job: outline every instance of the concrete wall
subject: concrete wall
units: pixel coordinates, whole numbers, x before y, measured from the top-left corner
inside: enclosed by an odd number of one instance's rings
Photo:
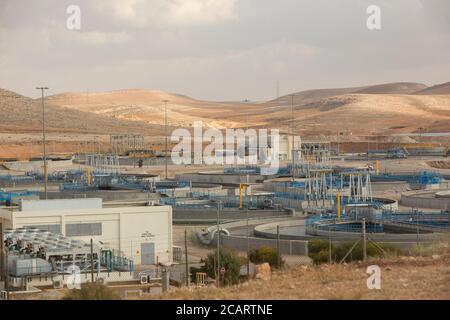
[[[48,199],[66,199],[70,198],[74,199],[89,198],[102,198],[103,202],[118,201],[122,200],[131,201],[136,201],[159,200],[160,196],[157,194],[139,191],[126,190],[110,191],[103,190],[99,191],[77,192],[48,192]],[[41,193],[41,197],[43,197],[43,193]]]
[[[307,247],[308,241],[298,240],[280,240],[280,253],[283,255],[308,255],[308,249]],[[247,251],[247,237],[241,236],[235,236],[231,235],[229,236],[221,235],[221,245],[225,247],[232,248],[239,251]],[[256,249],[262,246],[266,246],[274,248],[278,247],[277,246],[277,240],[275,239],[256,238],[250,237],[249,239],[250,249]]]
[[[187,209],[173,208],[173,217],[174,223],[182,223],[192,221],[196,221],[200,223],[214,223],[217,219],[217,209]],[[263,217],[275,217],[288,216],[291,214],[289,212],[284,210],[280,211],[274,210],[249,210],[248,213],[249,218],[251,219]],[[233,220],[246,219],[247,214],[245,210],[234,209],[236,210],[222,210],[220,213],[220,221],[229,220]]]
[[[400,234],[378,233],[368,233],[367,236],[372,240],[378,242],[385,242],[394,244],[399,243],[408,243],[414,245],[417,241],[417,234],[412,233],[408,234]],[[352,232],[338,232],[334,231],[330,232],[323,230],[313,229],[315,230],[307,229],[307,234],[319,237],[323,239],[327,239],[331,238],[332,240],[341,241],[353,241],[361,238],[361,234]],[[419,235],[419,242],[426,242],[438,239],[439,234],[429,233],[423,233]]]
[[[450,210],[450,198],[438,198],[434,197],[435,192],[411,192],[406,192],[402,194],[400,204],[404,206],[420,208],[425,208],[443,210]]]
[[[387,190],[401,192],[408,190],[409,186],[409,184],[410,183],[398,181],[400,182],[378,181],[380,182],[373,182],[371,183],[372,191],[375,192],[380,191],[382,192]]]
[[[94,282],[101,278],[105,284],[123,281],[132,281],[136,280],[134,272],[102,272],[98,273],[95,270],[94,277]],[[54,282],[58,281],[62,282],[65,288],[67,287],[67,280],[69,279],[69,275],[60,274],[62,275],[57,275],[45,277],[37,277],[31,278],[27,285],[30,290],[32,286],[33,287],[37,288],[46,287],[53,287]],[[91,282],[91,273],[85,273],[80,275],[81,284]],[[20,278],[17,287],[22,287],[21,279]]]
[[[43,173],[43,161],[19,161],[15,162],[11,162],[5,163],[3,165],[10,170],[27,172],[30,171],[42,171]],[[72,165],[72,160],[62,160],[60,161],[47,161],[49,170],[61,168],[66,168]]]
[[[194,183],[225,184],[253,183],[257,183],[261,182],[267,178],[266,176],[258,175],[245,175],[223,174],[218,174],[210,173],[212,174],[204,173],[205,174],[199,173],[187,173],[183,174],[176,174],[176,180],[181,181],[190,181]]]

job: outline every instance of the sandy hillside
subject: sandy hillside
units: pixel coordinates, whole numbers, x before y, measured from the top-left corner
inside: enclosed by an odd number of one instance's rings
[[[115,133],[125,133],[162,132],[161,127],[142,123],[138,126],[136,122],[126,121],[122,121],[101,115],[97,115],[77,110],[73,110],[55,105],[47,100],[45,109],[46,123],[46,128],[48,132],[83,133],[100,133],[104,134]],[[42,130],[42,109],[40,100],[34,100],[7,90],[0,89],[0,111],[2,115],[0,118],[0,132],[7,132],[16,133],[39,132]]]
[[[155,124],[163,124],[165,115],[164,112],[164,100],[168,100],[168,121],[171,126],[184,126],[188,127],[193,125],[194,121],[204,121],[206,125],[213,126],[218,128],[235,127],[238,123],[221,120],[220,114],[224,113],[233,108],[233,103],[210,102],[192,99],[190,97],[153,90],[137,90],[122,90],[109,92],[95,93],[69,93],[57,95],[49,97],[49,101],[56,105],[72,109],[83,111],[90,112],[115,118],[136,121],[143,121]]]
[[[266,105],[291,105],[292,101],[291,95],[294,95],[294,104],[298,105],[302,105],[320,100],[326,98],[342,95],[355,93],[366,94],[411,94],[427,88],[426,84],[417,83],[401,82],[399,83],[390,83],[367,86],[346,88],[317,89],[298,92],[288,95],[283,96],[277,99],[268,102]]]
[[[424,95],[450,95],[450,82],[447,82],[447,83],[436,85],[417,92],[417,94]]]
[[[450,131],[450,96],[426,96],[349,94],[322,99],[303,105],[295,106],[295,122],[296,132],[330,134],[335,135],[339,132],[352,132],[352,134],[384,134],[417,131],[419,127],[426,128],[439,125],[440,130]],[[268,118],[271,124],[281,126],[291,119],[290,107],[283,107],[273,109]]]
[[[296,132],[306,135],[334,135],[342,131],[354,134],[384,134],[416,131],[420,128],[443,131],[450,131],[450,95],[416,95],[427,88],[424,84],[403,82],[352,88],[310,90],[294,93],[295,120]],[[271,101],[258,103],[248,102],[211,102],[198,100],[185,96],[149,90],[124,90],[99,93],[70,93],[53,96],[49,98],[53,104],[72,109],[108,116],[114,118],[136,121],[143,121],[156,124],[164,124],[163,100],[168,100],[168,121],[171,126],[191,126],[196,121],[203,121],[205,125],[219,128],[254,127],[267,127],[278,128],[285,132],[291,123],[291,96],[284,96]]]

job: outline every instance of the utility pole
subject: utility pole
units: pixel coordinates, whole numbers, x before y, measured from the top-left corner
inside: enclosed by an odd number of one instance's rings
[[[4,245],[3,228],[3,224],[4,223],[0,222],[0,281],[4,281],[5,277],[4,276]]]
[[[363,261],[366,262],[367,260],[367,245],[366,228],[366,220],[367,219],[363,218],[362,223],[362,228],[363,246]]]
[[[277,265],[278,269],[279,269],[281,265],[280,248],[280,234],[279,225],[277,225]]]
[[[5,281],[6,301],[10,299],[9,281],[9,277],[8,256],[9,250],[6,250],[5,255],[5,269],[6,269],[4,281]]]
[[[249,227],[249,204],[247,190],[246,188],[246,221],[247,245],[247,276],[250,280],[250,246]]]
[[[292,181],[294,184],[295,178],[295,157],[294,150],[295,146],[294,139],[294,95],[291,95],[291,129],[292,147],[291,155],[292,159]]]
[[[167,131],[168,127],[167,110],[167,103],[170,101],[168,100],[163,100],[163,101],[165,105],[165,156],[164,154],[165,162],[165,178],[167,181],[168,177],[168,160],[167,156],[168,152],[168,140]]]
[[[185,230],[185,257],[186,271],[185,269],[186,275],[186,286],[189,286],[189,281],[190,283],[189,276],[189,271],[188,258],[188,254],[187,237],[187,230]]]
[[[36,89],[41,91],[42,111],[42,124],[43,144],[43,156],[44,174],[44,178],[45,198],[47,201],[48,197],[47,188],[48,172],[47,160],[46,149],[46,143],[45,122],[45,113],[44,94],[44,90],[48,90],[50,88],[46,87],[37,87]]]
[[[332,248],[331,233],[331,227],[329,230],[329,264],[332,264]]]
[[[91,237],[90,242],[90,254],[91,270],[91,282],[93,285],[94,281],[94,267],[93,250],[93,240]]]
[[[3,226],[3,222],[0,222],[0,242],[1,240],[0,249],[1,249],[0,254],[0,280],[4,281],[4,285],[6,293],[6,300],[9,300],[9,290],[8,259],[8,253],[4,246],[4,237]]]
[[[218,202],[217,213],[217,278],[218,276],[217,286],[219,289],[220,285],[220,242],[220,213],[221,201]]]
[[[416,211],[416,221],[417,237],[417,244],[419,247],[419,212],[417,208]]]

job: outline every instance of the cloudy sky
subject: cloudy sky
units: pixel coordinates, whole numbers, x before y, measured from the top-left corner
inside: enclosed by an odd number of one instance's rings
[[[278,80],[281,94],[313,88],[341,87],[400,81],[422,82],[429,85],[450,81],[450,1],[444,0],[163,0],[0,0],[0,86],[29,96],[36,96],[36,84],[49,86],[52,94],[70,91],[87,92],[134,88],[157,89],[212,100],[261,100],[275,98]],[[366,28],[367,15],[366,10],[369,5],[377,5],[381,8],[382,30],[371,31]],[[71,31],[66,26],[68,5],[78,5],[81,9],[81,31]]]

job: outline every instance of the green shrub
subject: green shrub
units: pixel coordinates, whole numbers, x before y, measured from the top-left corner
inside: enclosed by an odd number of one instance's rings
[[[104,285],[95,283],[94,284],[88,283],[86,284],[82,284],[80,290],[71,290],[65,295],[64,300],[120,300],[120,296],[115,292],[111,289]]]
[[[312,240],[308,242],[308,256],[312,259],[314,264],[329,263],[329,250],[330,245],[328,240],[323,240],[319,239],[317,240]],[[337,262],[341,261],[353,246],[355,242],[346,242],[339,245],[331,245],[331,251],[332,261]],[[363,260],[363,244],[361,240],[355,247],[350,254],[346,257],[345,262],[358,261]],[[367,257],[381,257],[384,255],[378,247],[369,242],[367,242]],[[377,245],[383,250],[386,255],[398,255],[401,250],[390,244],[379,244]]]
[[[220,275],[220,280],[221,284],[225,285],[238,284],[240,275],[241,260],[235,251],[230,249],[225,248],[221,248],[219,252],[220,260],[220,264],[219,268],[225,267],[225,274]],[[217,250],[212,253],[208,254],[208,256],[201,261],[205,263],[205,271],[209,277],[216,278],[217,270]]]
[[[274,248],[266,246],[262,246],[262,247],[250,251],[249,258],[251,262],[256,264],[269,263],[269,265],[273,268],[277,268],[278,266],[278,257],[277,250]],[[284,261],[280,256],[280,266],[284,265]]]
[[[372,242],[367,242],[367,257],[374,257],[376,258],[383,257],[383,252],[378,248],[379,247],[383,250],[386,255],[393,254],[399,254],[399,249],[394,246],[390,244],[385,244],[379,243],[377,248]],[[344,262],[359,261],[363,260],[363,242],[361,241],[346,258]],[[335,253],[337,262],[340,262],[354,244],[354,242],[346,242],[337,247]]]
[[[330,244],[328,240],[316,239],[318,240],[312,240],[308,242],[308,256],[312,259],[314,264],[328,263],[330,259],[329,258],[330,254],[329,253],[330,248]],[[335,247],[332,243],[331,248],[331,253],[332,259],[335,255]]]

